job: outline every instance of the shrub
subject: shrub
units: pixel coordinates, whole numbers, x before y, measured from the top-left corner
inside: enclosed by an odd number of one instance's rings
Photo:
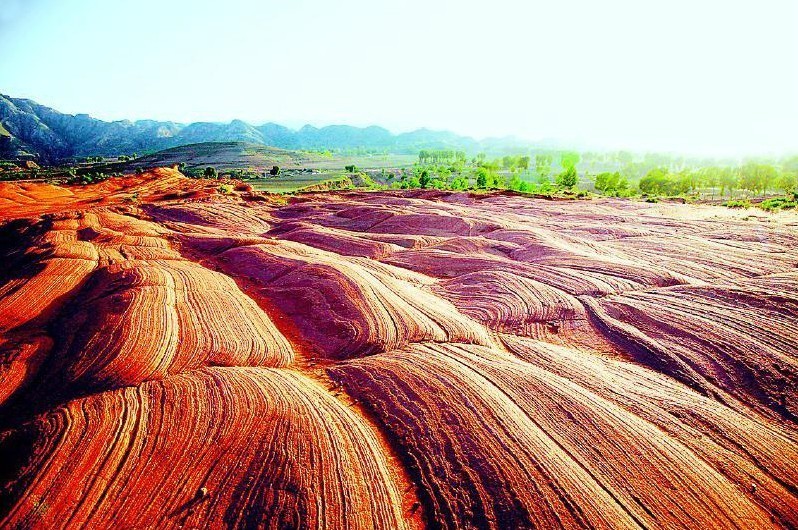
[[[730,200],[723,203],[723,206],[730,208],[736,208],[734,209],[743,208],[747,209],[752,206],[748,199],[743,199],[741,200]]]
[[[229,194],[233,192],[234,188],[235,187],[231,184],[221,184],[217,189],[218,192],[222,194]]]
[[[798,206],[798,202],[788,197],[774,197],[761,202],[758,206],[762,209],[766,211],[779,211],[785,209],[794,209]]]
[[[460,176],[454,179],[451,183],[451,189],[456,190],[464,190],[469,187],[469,182],[467,177]]]
[[[85,185],[102,182],[115,175],[107,175],[101,172],[93,173],[88,173],[80,175],[77,175],[74,170],[70,170],[68,174],[69,175],[66,181],[67,184],[76,184]]]

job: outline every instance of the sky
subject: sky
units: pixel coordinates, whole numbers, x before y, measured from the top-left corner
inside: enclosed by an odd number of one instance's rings
[[[798,0],[493,0],[489,1],[409,0],[137,0],[0,0],[0,93],[29,98],[67,113],[86,113],[102,119],[156,119],[183,122],[244,120],[251,123],[381,125],[396,133],[423,127],[449,130],[478,138],[512,135],[528,140],[555,139],[593,147],[730,155],[798,152]]]

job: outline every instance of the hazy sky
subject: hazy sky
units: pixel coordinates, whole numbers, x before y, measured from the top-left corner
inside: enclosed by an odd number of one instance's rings
[[[30,98],[68,113],[86,112],[102,119],[145,118],[180,121],[227,121],[236,117],[251,122],[381,125],[398,132],[420,127],[442,128],[479,137],[514,134],[527,139],[556,138],[585,141],[599,146],[737,154],[763,152],[798,151],[798,0],[493,0],[489,1],[381,0],[137,0],[0,0],[0,93]]]

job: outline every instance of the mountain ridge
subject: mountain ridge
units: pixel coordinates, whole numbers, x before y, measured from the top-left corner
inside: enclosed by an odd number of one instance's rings
[[[359,149],[384,150],[397,153],[413,153],[420,149],[457,149],[475,153],[485,146],[520,144],[519,140],[504,138],[493,138],[480,141],[448,131],[442,131],[423,128],[408,132],[395,134],[380,126],[358,127],[340,124],[317,127],[308,124],[296,130],[270,121],[257,126],[236,118],[228,123],[204,122],[183,123],[147,119],[137,120],[103,121],[84,113],[66,114],[27,98],[14,98],[0,93],[0,158],[31,159],[46,163],[55,163],[70,158],[90,156],[114,156],[136,153],[147,153],[191,144],[209,142],[245,142],[287,149]]]

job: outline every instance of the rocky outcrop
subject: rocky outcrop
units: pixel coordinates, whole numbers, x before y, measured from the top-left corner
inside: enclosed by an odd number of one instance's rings
[[[768,222],[738,220],[732,210],[611,200],[553,202],[506,195],[472,196],[437,192],[310,194],[283,204],[241,193],[215,194],[218,184],[182,178],[175,170],[160,170],[90,186],[63,188],[41,184],[0,184],[0,247],[5,266],[0,273],[0,527],[16,528],[136,527],[141,528],[794,528],[798,525],[798,432],[797,409],[798,240],[793,217],[781,216]]]

